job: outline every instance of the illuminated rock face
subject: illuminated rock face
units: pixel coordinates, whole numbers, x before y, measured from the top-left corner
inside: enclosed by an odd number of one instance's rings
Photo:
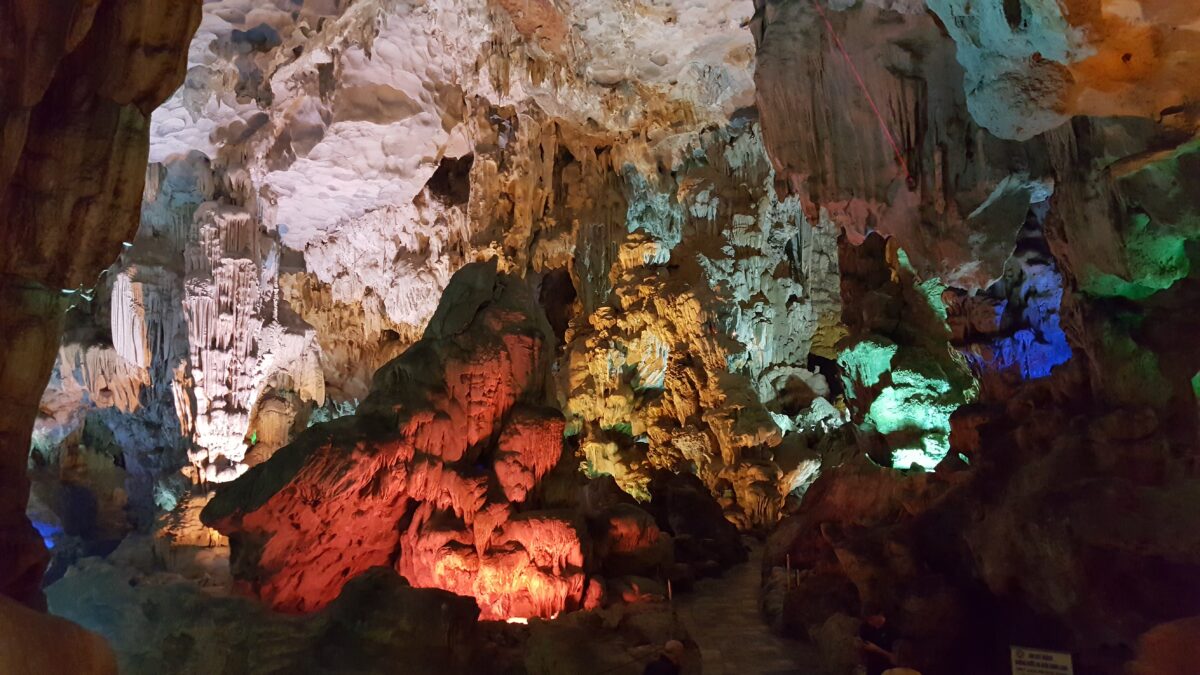
[[[556,411],[530,407],[544,400],[554,338],[528,287],[518,279],[496,274],[495,263],[470,265],[456,274],[423,339],[376,374],[374,389],[356,414],[312,429],[224,490],[206,508],[204,520],[231,537],[235,575],[273,607],[289,611],[314,611],[331,601],[348,580],[375,566],[393,566],[415,586],[441,588],[476,598],[485,619],[554,615],[583,605],[586,590],[582,523],[568,514],[536,510],[535,488],[562,457],[563,420]]]
[[[0,596],[0,648],[0,667],[6,672],[35,672],[53,675],[72,673],[83,675],[114,675],[119,672],[113,650],[98,636],[66,620],[31,610],[6,597]],[[54,642],[65,638],[70,641],[70,649],[56,648]]]
[[[1000,276],[1030,203],[1043,200],[1054,183],[1045,148],[993,135],[969,112],[956,47],[921,2],[866,1],[859,3],[767,2],[754,27],[759,46],[755,75],[765,145],[779,175],[801,196],[810,214],[825,213],[857,245],[871,231],[897,238],[918,276],[969,290],[984,288]]]
[[[844,319],[850,333],[843,342],[838,360],[843,370],[847,395],[855,414],[854,419],[864,430],[884,436],[888,453],[882,464],[906,470],[915,464],[928,469],[934,468],[950,450],[950,416],[962,405],[974,399],[977,388],[965,361],[950,347],[946,308],[942,299],[943,287],[935,280],[918,282],[903,251],[877,235],[871,235],[857,248],[843,241],[842,269]]]
[[[973,117],[998,136],[1025,139],[1057,127],[1074,115],[1155,117],[1188,101],[1195,87],[1189,75],[1200,63],[1200,9],[1191,3],[1136,0],[1097,3],[1080,0],[990,3],[981,7],[961,0],[927,0],[927,7],[940,18],[957,47],[957,59],[967,72],[963,83]]]
[[[280,249],[245,210],[219,201],[211,162],[195,154],[167,169],[156,165],[148,170],[140,233],[96,287],[91,303],[71,311],[58,366],[43,397],[43,415],[35,429],[34,443],[39,460],[54,470],[78,443],[118,458],[127,473],[128,529],[148,529],[162,512],[192,513],[203,505],[203,495],[192,495],[189,483],[219,483],[235,477],[267,450],[277,450],[298,418],[302,425],[312,407],[324,402],[324,384],[314,330],[299,320],[278,297]],[[179,544],[208,541],[209,534],[192,521],[164,528],[164,535]]]
[[[1193,263],[1187,251],[1200,237],[1200,208],[1194,198],[1200,182],[1200,141],[1188,139],[1181,131],[1172,130],[1155,141],[1174,146],[1160,151],[1124,158],[1108,165],[1113,178],[1112,195],[1131,207],[1111,218],[1113,259],[1101,261],[1086,260],[1078,271],[1084,292],[1096,296],[1143,300],[1184,280],[1192,270]],[[1174,145],[1171,140],[1183,141]]]
[[[882,605],[921,672],[983,672],[979,654],[1049,635],[1076,658],[1077,671],[1124,673],[1130,653],[1113,653],[1112,644],[1143,645],[1137,669],[1178,658],[1177,636],[1200,605],[1188,579],[1200,571],[1190,509],[1179,508],[1196,493],[1197,396],[1194,381],[1200,356],[1186,346],[1198,327],[1192,313],[1178,311],[1200,299],[1195,282],[1196,166],[1196,85],[1177,76],[1195,60],[1195,6],[1171,2],[866,2],[766,2],[755,26],[760,51],[756,78],[765,145],[779,176],[804,197],[806,211],[824,213],[843,226],[842,307],[849,334],[839,354],[854,424],[820,438],[821,469],[797,508],[774,533],[767,563],[800,570],[800,580],[785,583],[781,569],[768,584],[781,624],[828,647],[831,661],[857,655],[837,652],[854,634],[839,617]],[[893,451],[913,440],[936,442],[938,451],[918,457],[922,470],[893,471],[875,464],[909,468]],[[857,76],[833,38],[836,32]]]
[[[613,579],[613,599],[626,575],[684,579],[716,573],[745,558],[737,531],[704,485],[694,478],[682,487],[660,475],[650,513],[604,492],[600,481],[588,499],[579,495],[586,489],[564,447],[565,420],[559,410],[545,405],[552,390],[554,335],[528,283],[496,271],[495,261],[469,265],[455,274],[422,339],[377,372],[372,391],[355,414],[317,425],[219,491],[202,513],[204,522],[230,537],[233,573],[240,586],[281,611],[312,612],[332,601],[347,582],[374,566],[391,567],[416,587],[443,589],[476,599],[483,619],[552,617],[569,610],[598,606],[604,595],[603,574]]]
[[[673,177],[659,176],[659,187],[638,176],[626,215],[629,233],[610,272],[611,298],[568,330],[567,411],[579,440],[587,473],[613,475],[624,490],[645,500],[653,471],[663,469],[696,474],[718,495],[731,488],[727,516],[744,527],[767,526],[774,521],[785,492],[774,450],[800,410],[784,410],[788,384],[797,373],[813,376],[803,367],[811,350],[829,354],[841,331],[837,317],[839,302],[831,290],[837,276],[836,237],[831,228],[809,225],[796,198],[778,199],[773,187],[774,175],[761,152],[757,126],[746,124],[704,135],[692,158]]]
[[[949,290],[944,294],[952,343],[965,357],[986,396],[1000,397],[1024,382],[1049,376],[1055,368],[1069,361],[1073,353],[1064,330],[1062,308],[1065,293],[1062,274],[1046,243],[1043,221],[1049,204],[1030,212],[1014,253],[1007,263],[1004,276],[984,292],[969,294],[960,290]]]
[[[309,422],[350,412],[366,397],[373,372],[420,338],[453,272],[471,261],[496,257],[501,270],[518,275],[557,274],[573,291],[560,308],[560,335],[574,316],[621,304],[613,295],[621,245],[634,229],[664,243],[663,255],[699,231],[712,242],[673,254],[689,263],[678,283],[721,286],[712,326],[736,341],[713,351],[708,368],[737,371],[738,391],[726,398],[714,377],[704,400],[725,409],[716,427],[669,422],[654,445],[679,442],[729,454],[727,472],[735,472],[747,447],[762,465],[729,478],[739,485],[771,472],[769,452],[755,448],[776,435],[760,410],[732,419],[763,387],[768,391],[805,357],[814,332],[808,319],[820,316],[826,334],[836,333],[833,236],[809,237],[795,201],[775,198],[768,163],[753,123],[752,38],[742,27],[754,8],[747,2],[687,2],[636,11],[618,3],[588,3],[567,7],[474,3],[311,2],[288,8],[247,0],[205,2],[202,23],[189,51],[187,82],[154,116],[141,231],[94,290],[92,306],[73,315],[39,425],[39,445],[49,463],[92,428],[108,430],[130,470],[131,527],[146,527],[163,511],[186,511],[207,500],[208,485],[227,481],[268,456]],[[746,522],[769,520],[779,496],[760,486],[730,513]],[[635,335],[614,335],[614,350],[643,349]],[[746,256],[721,250],[721,231],[736,230],[723,244],[763,253]],[[627,410],[624,423],[661,414]],[[680,343],[662,366],[686,357]]]

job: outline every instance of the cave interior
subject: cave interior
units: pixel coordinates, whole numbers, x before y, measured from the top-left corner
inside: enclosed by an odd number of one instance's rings
[[[874,675],[1193,675],[1200,672],[1200,37],[1200,2],[1172,0],[2,0],[0,14],[0,675],[376,673]]]

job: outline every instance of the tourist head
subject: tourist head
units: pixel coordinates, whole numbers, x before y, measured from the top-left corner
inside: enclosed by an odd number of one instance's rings
[[[678,664],[682,661],[685,649],[683,643],[677,640],[668,640],[664,646],[664,654],[673,662]]]

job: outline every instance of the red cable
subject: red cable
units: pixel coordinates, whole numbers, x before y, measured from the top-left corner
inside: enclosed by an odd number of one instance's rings
[[[886,139],[892,148],[901,169],[904,174],[909,185],[913,184],[913,179],[908,169],[907,164],[899,147],[880,111],[868,90],[864,81],[855,65],[842,43],[838,34],[834,28],[818,0],[811,0],[823,20],[836,46],[841,53],[863,93],[878,121]]]

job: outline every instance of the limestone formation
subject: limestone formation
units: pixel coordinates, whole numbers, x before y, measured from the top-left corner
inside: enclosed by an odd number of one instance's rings
[[[872,231],[897,238],[919,276],[970,290],[985,287],[1000,276],[1029,204],[1042,200],[1053,179],[1044,148],[995,136],[969,112],[955,42],[947,39],[934,15],[919,2],[862,1],[857,3],[801,2],[765,2],[754,27],[759,46],[756,79],[765,145],[778,174],[805,200],[807,213],[834,221],[856,245]]]
[[[106,635],[119,655],[120,673],[197,673],[227,670],[250,672],[377,672],[402,663],[412,673],[465,672],[482,666],[483,650],[467,646],[478,640],[477,609],[471,601],[442,591],[411,588],[391,570],[376,568],[352,581],[324,611],[303,619],[277,614],[248,598],[214,597],[178,577],[163,575],[146,578],[130,567],[92,559],[49,590],[50,609]]]
[[[3,47],[0,60],[0,205],[5,220],[0,232],[0,289],[6,309],[2,326],[6,339],[0,363],[0,388],[7,411],[0,426],[0,593],[37,606],[44,560],[38,539],[24,514],[28,493],[25,466],[37,404],[51,371],[66,302],[61,293],[92,287],[97,274],[111,262],[135,229],[146,158],[150,112],[178,86],[183,73],[182,54],[201,14],[199,2],[9,2],[0,12]]]
[[[672,552],[687,541],[695,552],[715,544],[721,552],[715,558],[693,552],[681,571],[686,577],[719,572],[741,558],[736,530],[703,486],[693,486],[689,497],[666,498],[661,524],[629,503],[597,511],[554,507],[544,481],[565,458],[562,413],[546,406],[554,336],[528,285],[514,277],[497,273],[495,260],[466,266],[454,276],[421,341],[377,372],[372,392],[354,415],[316,426],[216,494],[201,518],[230,538],[234,576],[243,587],[279,610],[310,613],[333,601],[346,583],[374,566],[392,567],[416,587],[439,588],[474,598],[485,620],[552,616],[583,607],[597,607],[605,588],[599,574],[665,576],[674,574]],[[606,530],[593,557],[590,520],[604,523]],[[620,598],[618,580],[607,591]]]
[[[729,517],[746,526],[770,524],[784,498],[771,449],[794,424],[792,417],[804,408],[785,410],[790,372],[801,372],[814,342],[835,343],[837,300],[819,288],[837,273],[829,231],[808,226],[794,197],[780,202],[772,188],[773,175],[760,154],[758,130],[751,126],[706,136],[668,195],[642,187],[629,209],[631,235],[622,246],[611,276],[614,299],[569,330],[568,410],[577,431],[587,473],[613,475],[627,492],[646,499],[651,475],[656,468],[696,473],[716,492],[735,486]],[[724,184],[730,174],[741,179],[735,186]]]
[[[1196,88],[1188,74],[1200,63],[1200,50],[1196,43],[1200,9],[1188,3],[1154,3],[1143,0],[1121,3],[1090,3],[1078,0],[991,3],[978,7],[955,0],[930,0],[927,4],[955,41],[957,59],[966,72],[963,84],[974,119],[1000,137],[1029,138],[1059,126],[1075,115],[1106,117],[1129,116],[1153,118],[1189,102]]]
[[[950,415],[976,397],[976,385],[963,358],[950,347],[947,311],[942,299],[943,288],[936,280],[920,281],[914,274],[905,253],[873,233],[858,248],[843,242],[842,270],[844,317],[849,333],[840,345],[839,365],[843,368],[846,392],[854,414],[852,419],[866,432],[881,435],[887,445],[881,464],[902,469],[936,466],[950,450]]]
[[[1200,276],[1199,9],[1185,0],[215,0],[163,3],[62,0],[0,7],[0,329],[0,399],[0,593],[37,607],[44,573],[54,607],[112,640],[121,668],[135,672],[378,670],[398,658],[438,672],[492,665],[514,672],[637,671],[655,642],[682,636],[664,601],[745,559],[744,536],[765,536],[762,607],[831,671],[852,669],[859,616],[881,607],[899,636],[903,664],[928,673],[993,672],[1012,643],[1070,651],[1079,673],[1167,672],[1182,658],[1200,608],[1196,508],[1200,438]]]
[[[4,672],[19,673],[43,673],[47,675],[117,675],[117,661],[112,649],[97,635],[61,618],[34,611],[6,597],[0,597],[0,666]],[[60,641],[67,641],[70,648],[64,648]]]
[[[442,588],[477,598],[485,618],[548,616],[582,605],[587,585],[578,524],[555,513],[517,510],[562,455],[562,417],[530,407],[543,401],[553,338],[526,285],[497,273],[495,261],[466,267],[454,277],[422,340],[376,374],[374,389],[355,415],[313,429],[218,495],[205,511],[204,520],[231,536],[235,574],[274,608],[312,612],[334,599],[344,583],[373,566],[393,566],[416,586]]]
[[[1052,636],[1057,649],[1074,652],[1076,670],[1121,673],[1126,655],[1111,652],[1111,644],[1130,644],[1158,624],[1195,615],[1195,597],[1167,592],[1195,569],[1195,548],[1169,531],[1188,517],[1156,511],[1190,493],[1195,476],[1188,464],[1197,444],[1195,357],[1182,348],[1196,324],[1173,310],[1195,299],[1189,250],[1195,211],[1190,164],[1197,119],[1186,103],[1197,91],[1170,75],[1170,66],[1137,71],[1135,51],[1186,64],[1190,48],[1169,39],[1137,49],[1115,46],[1133,34],[1150,35],[1178,15],[1140,12],[1144,3],[1082,8],[1076,3],[928,3],[947,33],[917,4],[767,3],[759,24],[759,97],[767,149],[780,171],[820,209],[838,213],[848,234],[841,265],[844,316],[851,336],[840,356],[858,429],[845,428],[820,440],[821,472],[773,536],[768,587],[782,627],[829,645],[846,645],[863,606],[883,607],[921,672],[972,672],[988,668],[979,654]],[[864,461],[893,451],[905,426],[938,443],[945,454],[933,472],[890,472]],[[813,107],[811,91],[784,84],[795,63],[809,70],[820,93],[849,107]],[[816,110],[830,148],[807,145],[792,119]],[[887,398],[871,385],[905,372],[906,394]],[[880,420],[909,419],[913,405],[938,413],[890,427],[879,440]],[[863,338],[862,328],[909,333],[905,339]],[[908,339],[922,345],[923,357],[900,359]],[[881,265],[874,248],[911,265]],[[1145,115],[1150,119],[1087,117],[1119,112]],[[1119,515],[1103,503],[1123,499],[1130,509]],[[857,122],[871,141],[865,146],[848,128]],[[855,228],[862,224],[891,237],[887,242]],[[951,49],[965,74],[950,60],[935,56]],[[1146,93],[1135,102],[1123,93],[1139,87]],[[895,37],[863,39],[869,29]],[[1165,30],[1189,32],[1186,22]]]
[[[242,0],[207,2],[183,87],[155,114],[142,231],[108,275],[91,312],[75,314],[41,426],[48,457],[75,439],[87,419],[110,428],[134,466],[131,504],[146,513],[187,509],[208,499],[206,484],[228,480],[271,454],[309,421],[350,411],[366,397],[373,372],[419,338],[453,272],[473,259],[495,256],[504,271],[570,287],[557,304],[559,337],[572,317],[612,304],[622,241],[644,230],[670,250],[694,230],[711,237],[736,227],[724,250],[717,243],[689,246],[685,282],[720,287],[714,330],[739,337],[711,366],[749,376],[749,387],[786,386],[788,368],[802,367],[812,339],[832,348],[838,301],[828,286],[836,269],[831,228],[811,237],[794,200],[779,200],[748,104],[752,101],[751,36],[740,27],[749,9],[737,3],[685,4],[643,12],[599,6],[520,8],[469,3],[448,14],[432,6],[363,1],[347,7],[309,3],[295,13]],[[752,430],[721,429],[733,480],[754,482],[738,466],[742,450],[773,436],[773,422],[759,410]],[[745,499],[762,503],[762,515],[731,508],[744,522],[767,522],[782,496],[763,486]],[[712,432],[683,420],[681,444],[713,444]],[[735,394],[733,406],[755,408],[753,390]],[[112,324],[111,348],[105,332],[88,330],[102,320]],[[732,407],[717,426],[737,425]],[[106,413],[116,395],[125,415]],[[664,32],[689,39],[661,41]]]

